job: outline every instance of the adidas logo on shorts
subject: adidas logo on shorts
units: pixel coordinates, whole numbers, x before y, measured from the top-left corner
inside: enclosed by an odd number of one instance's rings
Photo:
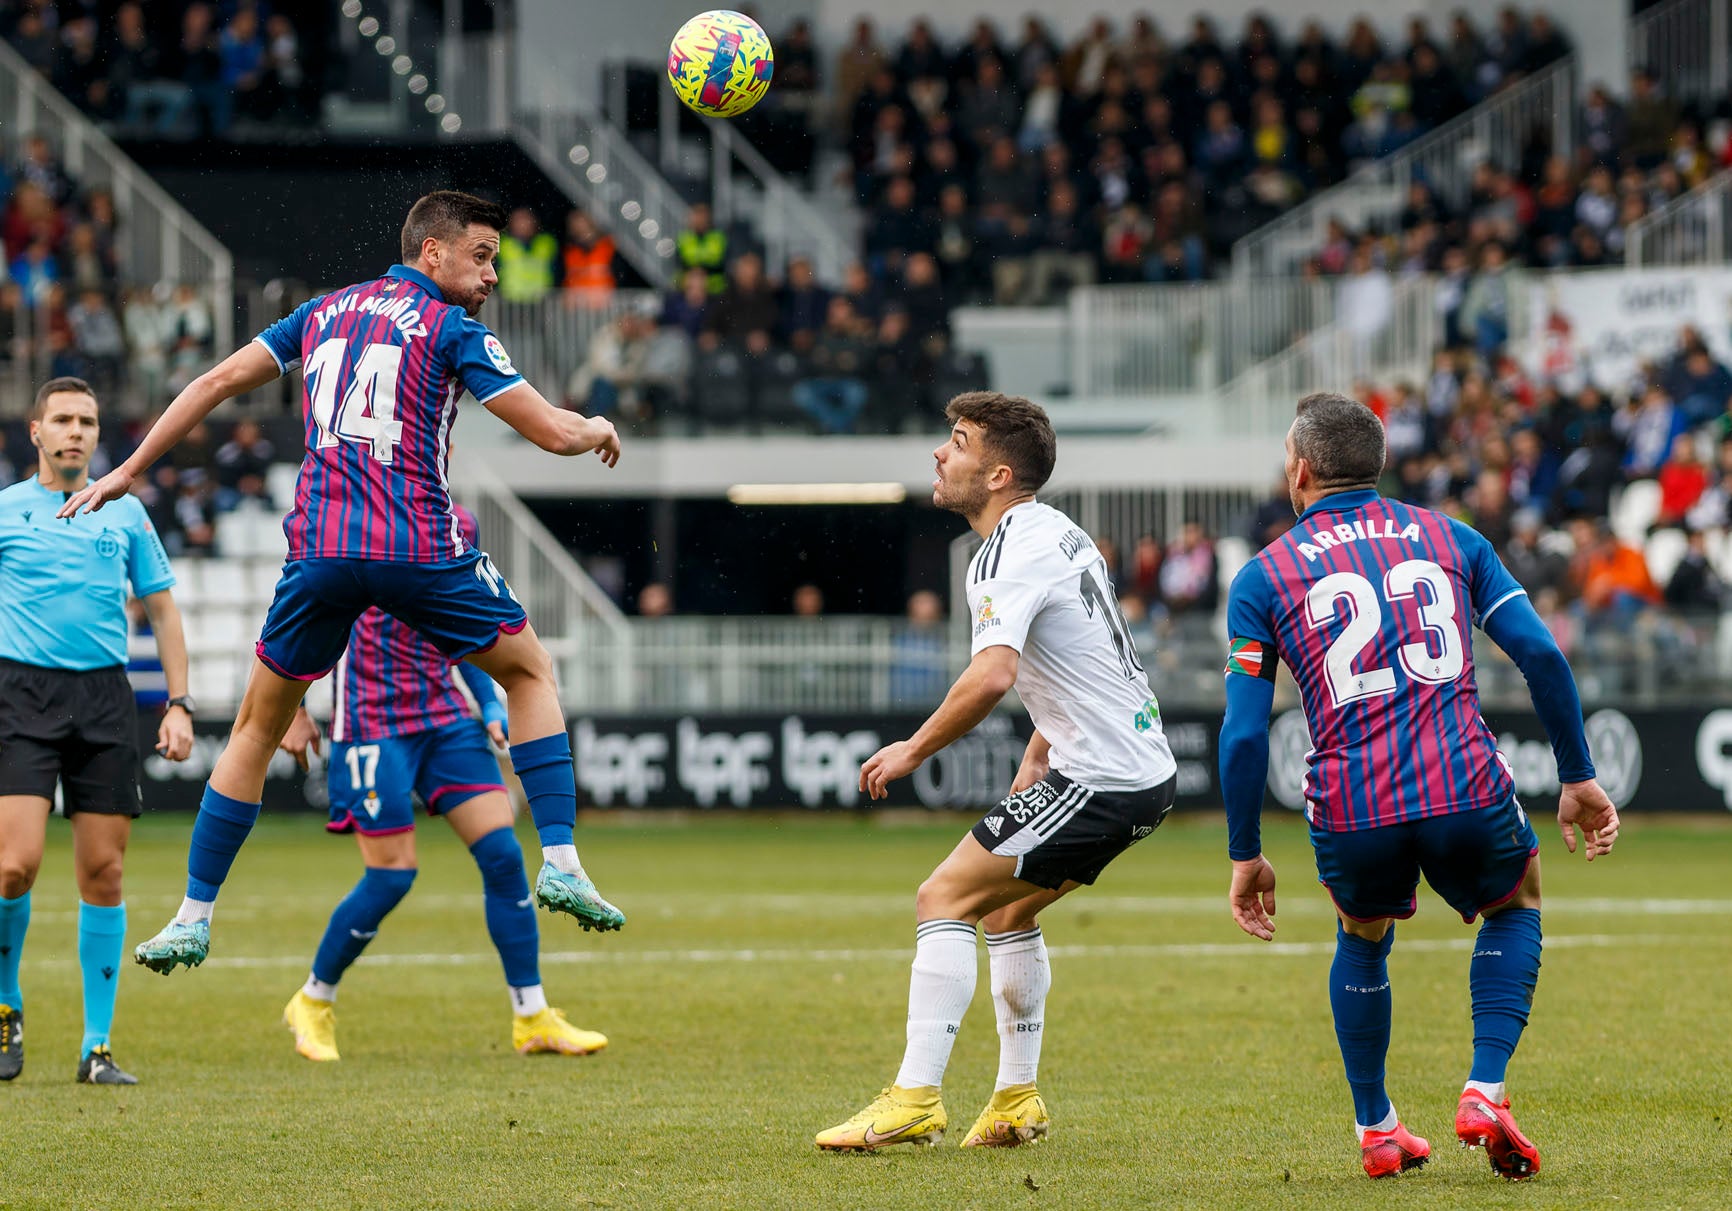
[[[1003,823],[1003,818],[995,816],[993,817],[987,817],[984,821],[986,828],[996,837],[1000,836]]]

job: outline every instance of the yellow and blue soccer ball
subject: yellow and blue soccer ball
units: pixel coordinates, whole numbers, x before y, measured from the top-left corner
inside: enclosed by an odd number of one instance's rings
[[[769,90],[773,72],[773,54],[770,40],[761,27],[748,16],[729,10],[713,10],[691,18],[675,35],[669,50],[667,74],[675,92],[690,109],[706,117],[734,118],[750,110]]]

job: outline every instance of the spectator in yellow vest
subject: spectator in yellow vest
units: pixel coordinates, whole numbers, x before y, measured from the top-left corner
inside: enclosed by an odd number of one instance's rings
[[[506,302],[536,302],[546,297],[554,287],[560,250],[558,240],[551,234],[541,230],[535,214],[527,208],[519,208],[511,214],[508,231],[500,245],[497,266],[499,297]]]
[[[708,203],[698,202],[690,206],[688,228],[677,235],[676,248],[681,269],[701,268],[708,274],[709,291],[713,296],[722,293],[728,286],[725,268],[727,260],[728,240],[726,234],[712,226],[712,214]]]

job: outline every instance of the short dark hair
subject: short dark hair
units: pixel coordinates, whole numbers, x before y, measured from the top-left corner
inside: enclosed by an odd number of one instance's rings
[[[1016,485],[1024,491],[1038,492],[1050,478],[1056,462],[1056,437],[1049,418],[1043,409],[1027,399],[996,392],[980,391],[961,394],[951,400],[946,409],[947,419],[953,424],[965,420],[979,427],[989,449],[1011,469]]]
[[[404,263],[411,263],[419,257],[423,243],[429,238],[447,241],[457,238],[470,224],[481,224],[498,231],[507,227],[507,215],[503,206],[461,191],[441,190],[424,195],[411,208],[401,231],[401,255]]]
[[[1295,455],[1309,463],[1321,489],[1375,484],[1384,469],[1388,452],[1385,428],[1371,408],[1340,393],[1319,392],[1307,395],[1298,402],[1292,436]]]
[[[29,419],[38,420],[43,418],[48,398],[57,393],[71,393],[89,396],[93,401],[97,400],[96,394],[88,382],[80,378],[71,376],[64,376],[51,379],[42,385],[36,394]]]

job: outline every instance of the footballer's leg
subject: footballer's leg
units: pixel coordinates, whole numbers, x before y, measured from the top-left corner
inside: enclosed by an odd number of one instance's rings
[[[550,656],[526,621],[520,630],[499,633],[496,644],[465,657],[495,679],[507,696],[512,764],[526,796],[543,851],[544,864],[535,882],[534,899],[545,908],[573,916],[583,928],[607,931],[623,927],[625,915],[601,897],[584,870],[575,847],[576,786],[569,740]]]
[[[1068,882],[1059,889],[1038,892],[988,914],[981,923],[988,950],[991,985],[1000,1040],[1000,1059],[995,1091],[963,1142],[963,1146],[1012,1146],[1044,1138],[1050,1127],[1048,1112],[1036,1084],[1044,1027],[1044,1011],[1051,980],[1046,944],[1036,915],[1079,884]]]
[[[503,791],[491,791],[465,800],[443,813],[472,855],[482,878],[484,910],[488,931],[501,960],[513,1015],[512,1046],[521,1054],[546,1053],[586,1056],[607,1047],[607,1036],[573,1026],[558,1008],[548,1006],[539,971],[539,935],[521,850],[512,826],[513,810]],[[493,761],[482,739],[479,755],[491,766]],[[436,810],[440,806],[437,795],[428,801]]]
[[[307,981],[286,1006],[282,1019],[295,1035],[296,1051],[307,1059],[320,1062],[337,1060],[334,1005],[340,979],[376,936],[384,920],[409,892],[419,871],[411,816],[407,828],[395,823],[401,813],[387,817],[384,811],[380,812],[388,830],[372,835],[357,831],[356,839],[364,865],[362,877],[334,910],[316,952]],[[412,812],[405,783],[393,797],[403,800],[402,812]],[[334,747],[332,769],[339,766]]]
[[[1428,1142],[1404,1129],[1385,1090],[1385,1068],[1391,1028],[1392,1000],[1386,962],[1395,939],[1394,921],[1390,918],[1362,919],[1340,910],[1336,955],[1330,971],[1330,999],[1337,1037],[1353,1098],[1364,1169],[1373,1179],[1391,1176],[1425,1165],[1431,1152]]]
[[[990,853],[971,832],[921,886],[917,895],[916,951],[911,973],[905,1054],[896,1079],[871,1104],[844,1122],[818,1134],[815,1141],[820,1149],[860,1151],[901,1143],[934,1144],[941,1141],[948,1122],[939,1093],[943,1075],[966,1009],[973,997],[977,980],[976,924],[990,912],[1043,890],[1016,877],[1017,859]]]
[[[1541,1163],[1539,1150],[1517,1127],[1505,1088],[1505,1072],[1526,1026],[1537,983],[1541,958],[1540,874],[1538,856],[1533,857],[1514,896],[1501,906],[1487,911],[1477,935],[1470,967],[1470,987],[1474,1028],[1474,1051],[1469,1076],[1458,1103],[1455,1129],[1464,1147],[1484,1147],[1494,1173],[1509,1180],[1524,1180],[1538,1173]]]
[[[122,892],[122,868],[131,826],[131,815],[78,811],[71,816],[76,874],[80,897],[78,955],[82,976],[84,1028],[77,1079],[83,1083],[125,1085],[137,1084],[136,1078],[120,1069],[112,1057],[110,1038],[124,947],[126,909]]]
[[[13,1080],[21,1073],[24,1059],[23,1034],[23,1001],[19,975],[22,952],[31,917],[31,891],[43,857],[47,820],[52,806],[51,799],[36,795],[0,794],[0,1080]]]

